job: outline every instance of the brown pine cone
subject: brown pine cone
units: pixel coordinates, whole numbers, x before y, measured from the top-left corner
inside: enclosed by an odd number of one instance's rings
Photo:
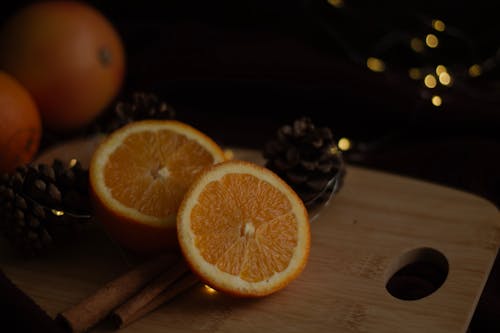
[[[263,151],[263,155],[266,160],[266,167],[278,174],[283,179],[294,189],[305,204],[307,209],[311,211],[328,200],[334,192],[340,190],[345,170],[342,155],[335,142],[331,131],[328,127],[316,128],[310,118],[304,117],[294,121],[293,125],[285,125],[278,129],[275,138],[267,142]]]
[[[139,92],[134,92],[125,100],[116,102],[114,108],[104,113],[89,127],[88,131],[92,133],[100,132],[103,133],[109,133],[131,122],[146,119],[171,119],[175,118],[175,112],[173,108],[165,102],[160,99],[157,95],[151,93]]]
[[[25,254],[30,255],[38,254],[52,245],[54,240],[60,239],[75,231],[84,222],[90,221],[90,210],[88,196],[88,171],[82,168],[81,164],[77,162],[67,167],[59,160],[55,160],[52,165],[40,164],[32,164],[18,167],[13,175],[3,174],[0,179],[0,229],[8,240],[18,249]]]

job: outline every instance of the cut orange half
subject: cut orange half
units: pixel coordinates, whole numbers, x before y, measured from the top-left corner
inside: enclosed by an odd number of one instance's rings
[[[236,160],[220,163],[211,167],[201,174],[191,186],[180,207],[177,219],[177,229],[179,242],[182,252],[192,269],[205,283],[218,290],[234,295],[251,297],[264,296],[279,290],[295,279],[304,268],[308,257],[310,245],[310,230],[307,211],[297,194],[280,178],[269,170],[251,163]]]
[[[224,153],[214,141],[199,131],[181,122],[166,120],[147,120],[132,123],[114,132],[101,143],[94,153],[89,168],[91,192],[97,218],[117,241],[130,249],[142,252],[153,252],[177,245],[175,218],[182,199],[196,176],[206,167],[224,160]]]

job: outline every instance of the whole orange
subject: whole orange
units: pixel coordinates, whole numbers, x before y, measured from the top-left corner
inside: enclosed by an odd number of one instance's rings
[[[10,172],[14,170],[16,166],[30,162],[38,150],[41,134],[42,125],[39,113],[33,99],[24,87],[12,77],[4,72],[0,71],[0,172]]]
[[[15,77],[24,85],[34,98],[40,111],[44,125],[51,129],[62,131],[68,131],[84,126],[93,120],[111,101],[119,91],[124,77],[125,63],[124,49],[120,37],[108,19],[95,9],[86,4],[77,2],[50,1],[34,3],[25,7],[8,19],[0,32],[0,67]]]

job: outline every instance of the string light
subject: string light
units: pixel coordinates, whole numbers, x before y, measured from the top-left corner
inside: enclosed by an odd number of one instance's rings
[[[409,77],[414,80],[419,80],[422,76],[421,70],[418,68],[410,68],[408,72]]]
[[[468,74],[472,77],[476,77],[481,75],[482,71],[481,66],[477,64],[473,64],[475,65],[470,66],[468,70]]]
[[[435,71],[438,76],[442,73],[445,72],[447,72],[447,68],[443,65],[439,65],[437,66]]]
[[[217,293],[217,291],[211,287],[207,285],[204,285],[204,289],[206,293],[212,295]]]
[[[436,78],[431,74],[429,74],[425,76],[424,81],[425,86],[432,89],[433,88],[435,88],[437,84]]]
[[[441,32],[445,31],[446,27],[445,23],[442,21],[438,19],[433,19],[432,22],[432,27],[437,31]]]
[[[436,95],[434,95],[433,97],[432,95],[431,102],[434,106],[438,107],[442,105],[442,98],[440,96]]]
[[[446,72],[441,72],[439,75],[439,82],[443,85],[447,86],[451,84],[451,75]]]
[[[369,57],[366,62],[367,67],[371,70],[375,72],[383,72],[385,69],[385,63],[381,60],[377,58],[373,57]]]
[[[58,216],[63,216],[65,214],[64,211],[57,210],[55,209],[51,209],[52,214],[55,214],[53,215],[60,217]]]
[[[342,0],[327,0],[328,3],[333,6],[337,8],[342,8],[344,5],[344,1]]]
[[[338,145],[339,149],[343,150],[341,151],[346,151],[350,149],[351,147],[351,141],[348,139],[344,137],[340,139],[339,138]]]
[[[451,57],[448,69],[444,64],[439,64],[446,54],[432,52],[428,49],[442,48],[444,53],[456,50],[452,55],[467,58],[475,58],[477,53],[473,42],[457,28],[452,26],[447,26],[443,20],[436,18],[431,20],[421,19],[420,31],[416,30],[406,30],[402,26],[396,31],[396,27],[379,38],[367,52],[378,57],[369,57],[346,39],[340,41],[339,45],[343,47],[347,55],[357,64],[362,63],[362,59],[366,59],[366,67],[373,72],[389,72],[395,68],[401,68],[402,64],[407,71],[408,78],[422,83],[418,93],[421,99],[426,101],[436,107],[442,106],[443,102],[442,96],[437,94],[454,85],[459,86],[463,89],[474,89],[467,77],[477,77],[500,68],[500,46],[491,57],[481,59],[475,64],[466,63],[461,64]],[[351,149],[351,142],[346,138],[341,138],[338,142],[338,149],[343,150]],[[400,51],[402,45],[416,53],[405,58],[401,58],[396,52]],[[347,3],[343,0],[325,0],[333,7],[345,7]],[[387,63],[382,60],[397,59],[396,67],[389,62]],[[467,71],[463,71],[463,65],[470,66]],[[343,37],[338,34],[334,34],[338,39]],[[349,10],[357,9],[349,6]],[[344,12],[347,9],[339,9]],[[450,98],[447,94],[446,98]]]
[[[428,34],[426,37],[425,41],[427,46],[430,48],[435,48],[438,46],[439,42],[439,40],[436,35],[432,34]]]
[[[338,154],[339,150],[340,149],[336,146],[332,146],[331,148],[330,146],[329,152],[331,155],[335,155]]]
[[[414,52],[420,53],[424,51],[424,45],[423,41],[419,38],[415,38],[417,37],[413,38],[412,38],[410,42],[410,46]]]
[[[227,160],[230,160],[234,158],[234,154],[233,150],[229,149],[225,149],[224,151],[224,155]]]

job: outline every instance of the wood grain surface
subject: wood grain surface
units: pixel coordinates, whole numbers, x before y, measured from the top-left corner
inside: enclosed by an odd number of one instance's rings
[[[348,166],[344,187],[320,213],[319,217],[312,223],[312,245],[310,257],[305,271],[284,290],[262,299],[236,299],[212,291],[199,284],[144,318],[125,328],[122,332],[271,332],[465,332],[492,266],[500,240],[499,212],[492,204],[476,196],[429,183],[352,166]],[[104,284],[125,271],[138,260],[118,247],[99,227],[97,222],[74,241],[42,258],[27,261],[17,257],[4,241],[0,241],[0,264],[6,275],[52,316],[78,302]],[[394,297],[385,289],[390,276],[403,265],[419,259],[438,260],[432,256],[439,253],[443,255],[449,270],[443,285],[429,296],[408,302]],[[87,164],[96,141],[76,141],[44,153],[40,160],[50,161],[55,156],[68,160],[75,157]],[[262,163],[258,152],[234,149],[235,157]],[[109,324],[105,322],[94,328],[95,333],[111,331]]]

